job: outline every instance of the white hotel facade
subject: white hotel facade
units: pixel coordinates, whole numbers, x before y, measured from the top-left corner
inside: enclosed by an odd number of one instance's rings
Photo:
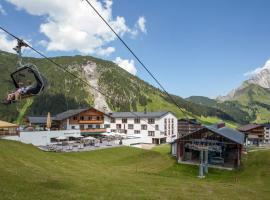
[[[132,138],[139,143],[146,143],[159,144],[173,141],[177,135],[177,117],[173,113],[169,112],[132,112],[134,113],[128,112],[117,112],[109,114],[110,117],[106,117],[104,122],[107,132],[123,133],[127,135],[128,137]]]

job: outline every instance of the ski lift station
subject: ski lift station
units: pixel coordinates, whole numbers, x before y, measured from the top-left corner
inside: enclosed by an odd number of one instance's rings
[[[224,123],[220,123],[212,126],[205,126],[200,129],[186,135],[177,139],[171,143],[171,150],[172,154],[176,157],[178,162],[181,163],[200,165],[204,167],[208,166],[222,168],[227,169],[231,169],[236,168],[240,166],[241,156],[243,148],[245,138],[244,134],[231,128],[227,128]]]

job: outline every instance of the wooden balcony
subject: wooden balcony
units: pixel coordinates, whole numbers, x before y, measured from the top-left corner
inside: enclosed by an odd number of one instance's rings
[[[102,124],[105,122],[102,120],[79,120],[79,124]]]
[[[104,128],[94,128],[96,129],[93,128],[91,129],[81,129],[80,131],[83,133],[102,133],[106,132],[106,129]]]

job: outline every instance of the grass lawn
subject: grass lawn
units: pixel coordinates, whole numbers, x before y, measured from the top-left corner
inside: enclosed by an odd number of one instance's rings
[[[168,144],[155,148],[150,151],[135,148],[123,147],[79,153],[57,153],[43,152],[31,146],[15,142],[0,140],[0,199],[6,200],[7,199],[32,200],[41,199],[47,200],[92,199],[194,199],[251,199],[270,200],[270,151],[261,151],[249,153],[244,159],[244,163],[242,169],[238,171],[230,171],[210,170],[209,177],[203,180],[196,178],[198,171],[197,167],[177,164],[174,159],[170,157]]]

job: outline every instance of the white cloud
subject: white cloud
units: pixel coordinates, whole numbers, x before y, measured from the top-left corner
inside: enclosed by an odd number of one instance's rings
[[[6,15],[6,12],[1,4],[0,5],[0,15]]]
[[[145,17],[142,16],[140,17],[139,18],[136,25],[137,25],[137,26],[143,33],[147,33],[146,27],[145,23],[146,25],[146,21]]]
[[[44,34],[48,37],[47,41],[41,43],[43,44],[47,44],[47,50],[52,51],[71,51],[76,50],[85,54],[95,54],[107,56],[116,50],[112,47],[106,47],[109,43],[116,39],[116,37],[112,32],[90,7],[84,1],[74,0],[39,0],[38,3],[34,0],[5,0],[15,5],[18,9],[27,11],[29,14],[39,16],[44,16],[46,20],[40,25],[40,32]],[[134,28],[129,28],[127,25],[124,17],[118,16],[114,18],[112,15],[112,0],[105,0],[101,1],[95,0],[91,0],[92,4],[116,31],[116,32],[122,36],[126,34],[131,35],[135,32],[146,30],[145,27],[145,21],[140,17],[138,21],[134,26]]]
[[[115,63],[120,67],[124,69],[130,73],[134,75],[136,75],[137,71],[136,66],[135,68],[134,60],[123,59],[119,57],[118,57],[114,60],[114,64]]]
[[[109,47],[107,48],[103,48],[97,49],[96,54],[102,56],[104,56],[109,55],[115,51],[115,48],[113,47]]]
[[[260,73],[262,71],[266,69],[270,70],[270,59],[268,59],[265,64],[261,67],[255,69],[251,71],[245,73],[244,76],[253,76]]]
[[[0,31],[0,50],[9,52],[14,53],[13,47],[14,48],[16,46],[17,42],[16,40],[11,39],[10,40],[7,36],[3,31]]]

